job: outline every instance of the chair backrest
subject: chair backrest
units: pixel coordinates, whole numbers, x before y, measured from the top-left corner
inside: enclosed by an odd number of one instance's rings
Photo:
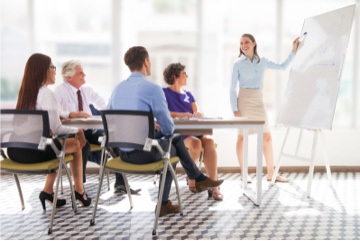
[[[93,104],[90,104],[89,107],[93,116],[100,116],[100,111],[99,110],[95,108]]]
[[[1,148],[9,147],[13,147],[33,149],[44,149],[46,145],[46,138],[50,138],[50,132],[48,112],[47,111],[33,110],[15,110],[1,109]],[[45,137],[45,143],[43,142]]]
[[[153,140],[155,134],[154,130],[154,118],[152,112],[139,111],[123,110],[103,110],[100,111],[103,122],[106,137],[105,144],[106,147],[112,147],[133,148],[141,150],[143,149],[146,139],[147,138],[152,138]]]

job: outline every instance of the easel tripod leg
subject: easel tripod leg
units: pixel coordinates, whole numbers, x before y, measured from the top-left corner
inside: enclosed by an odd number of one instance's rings
[[[278,173],[280,168],[281,158],[284,153],[284,147],[288,137],[290,131],[290,127],[288,127],[286,132],[284,140],[282,144],[281,150],[279,154],[278,160],[276,166],[273,176],[272,175],[271,185],[274,185],[276,177],[277,177]]]
[[[321,132],[320,135],[323,146],[323,157],[325,164],[326,168],[327,176],[329,182],[329,186],[332,187],[333,187],[332,183],[332,179],[330,166],[328,158],[326,153],[327,149],[327,147],[324,134],[325,133]]]
[[[313,146],[312,147],[310,163],[309,172],[308,182],[307,195],[309,198],[311,195],[311,190],[313,177],[314,169],[314,164],[316,155],[316,151],[318,138],[319,132],[317,131],[315,131],[314,134]]]

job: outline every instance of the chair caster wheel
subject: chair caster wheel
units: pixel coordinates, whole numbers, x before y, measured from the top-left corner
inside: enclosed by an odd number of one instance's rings
[[[95,223],[92,219],[90,222],[90,226],[94,226],[95,224]]]
[[[153,237],[154,235],[155,237],[157,233],[154,229],[152,232]]]

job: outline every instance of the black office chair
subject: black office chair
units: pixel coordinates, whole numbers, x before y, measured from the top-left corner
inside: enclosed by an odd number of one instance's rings
[[[100,116],[101,115],[99,110],[94,107],[93,104],[90,104],[89,107],[93,116]]]
[[[0,163],[0,168],[2,172],[13,173],[18,190],[23,211],[25,207],[20,183],[18,178],[18,174],[37,175],[41,174],[62,173],[63,168],[65,169],[70,183],[71,194],[73,207],[75,212],[77,211],[76,202],[72,181],[69,170],[66,164],[73,160],[73,156],[71,155],[65,156],[65,149],[66,139],[70,135],[64,135],[53,137],[50,134],[48,111],[22,110],[1,110],[1,154],[3,158]],[[7,157],[5,150],[10,147],[31,149],[38,150],[45,150],[47,145],[50,145],[56,154],[58,158],[40,163],[27,164],[16,162]],[[56,207],[60,177],[62,175],[58,175],[56,182],[51,218],[49,226],[48,234],[51,234]],[[62,149],[58,150],[52,138],[57,138],[62,140]]]
[[[99,110],[95,108],[93,104],[90,104],[89,107],[93,116],[99,116],[101,115]],[[94,152],[102,150],[102,147],[98,145],[94,144],[90,144],[91,152]],[[109,172],[107,169],[107,182],[108,190],[110,190],[110,183]],[[99,178],[100,180],[100,175],[102,166],[100,163]]]
[[[100,176],[100,181],[94,207],[93,217],[89,225],[94,225],[95,221],[96,213],[102,185],[105,169],[108,169],[117,172],[121,172],[123,175],[127,192],[129,198],[131,209],[133,206],[132,197],[126,175],[126,173],[151,175],[163,173],[161,185],[159,192],[154,224],[152,235],[156,235],[158,222],[163,194],[164,186],[167,170],[169,169],[174,179],[178,200],[180,207],[180,213],[182,216],[182,207],[178,183],[176,174],[172,166],[172,164],[179,162],[179,157],[174,157],[170,158],[170,150],[171,146],[170,144],[168,150],[163,150],[156,139],[154,139],[154,118],[151,112],[137,111],[105,110],[101,112],[105,133],[103,153],[109,148],[131,148],[141,150],[150,151],[151,147],[155,146],[159,152],[163,156],[163,160],[154,163],[138,165],[125,162],[119,157],[117,157],[107,160],[106,158],[102,163],[103,167]],[[173,135],[168,138],[170,142],[177,135]]]

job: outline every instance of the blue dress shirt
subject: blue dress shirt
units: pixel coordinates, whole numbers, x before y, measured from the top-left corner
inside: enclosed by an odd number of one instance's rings
[[[294,57],[295,53],[291,52],[285,61],[279,64],[272,61],[266,58],[262,58],[258,64],[258,59],[255,55],[252,63],[245,55],[241,55],[234,63],[232,69],[231,77],[230,94],[230,100],[232,111],[238,111],[237,102],[237,85],[239,88],[252,89],[262,89],[263,85],[263,78],[265,69],[275,69],[284,70],[288,65]]]
[[[123,110],[151,111],[161,127],[163,135],[171,135],[174,131],[174,124],[169,112],[168,107],[163,90],[160,86],[151,82],[146,79],[144,75],[139,72],[132,72],[129,78],[119,83],[115,88],[109,100],[108,105],[108,109]]]

